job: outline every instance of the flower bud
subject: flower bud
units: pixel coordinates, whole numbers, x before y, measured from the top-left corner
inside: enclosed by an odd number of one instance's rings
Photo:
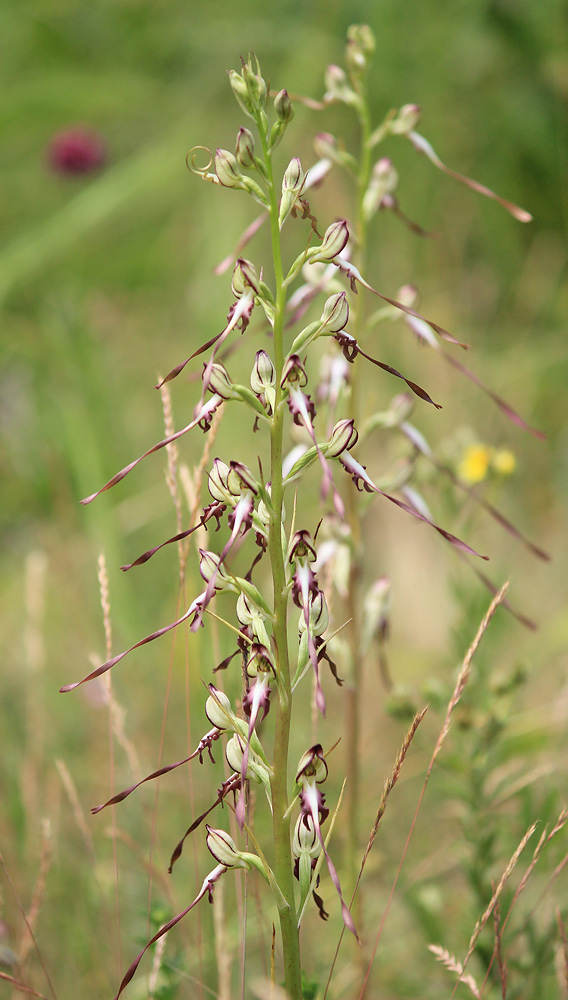
[[[231,284],[232,290],[236,298],[241,297],[250,287],[256,294],[260,294],[261,288],[261,283],[253,263],[244,258],[239,257],[235,263]]]
[[[237,135],[235,153],[238,164],[243,167],[248,168],[254,167],[254,140],[252,132],[248,128],[241,127]]]
[[[279,224],[280,228],[296,204],[299,196],[305,184],[305,176],[302,168],[300,158],[294,157],[290,162],[284,174],[282,184],[282,195],[279,212]]]
[[[324,235],[324,239],[322,245],[313,249],[308,255],[309,262],[320,261],[331,261],[335,257],[341,253],[347,244],[349,237],[349,231],[345,220],[341,220],[328,227]]]
[[[231,493],[228,483],[228,478],[230,470],[228,466],[217,457],[213,462],[213,467],[208,476],[208,485],[209,491],[214,500],[222,502],[227,502],[233,505],[240,492],[235,495]]]
[[[229,698],[225,693],[210,684],[209,688],[212,693],[207,700],[205,707],[205,713],[208,719],[214,727],[220,730],[234,729],[232,722],[234,715]]]
[[[217,149],[215,155],[214,162],[216,174],[220,183],[224,186],[231,188],[240,187],[242,183],[242,177],[239,171],[238,163],[235,156],[227,150],[221,149]]]
[[[242,770],[242,764],[245,748],[245,744],[240,736],[236,734],[227,742],[225,753],[226,759],[231,769],[240,774]],[[246,774],[247,779],[251,779],[257,783],[261,783],[263,779],[268,783],[269,777],[267,769],[253,750],[249,746],[248,757],[248,764]]]
[[[419,106],[415,104],[407,104],[400,108],[396,117],[390,124],[390,130],[391,134],[402,135],[407,135],[412,132],[421,119],[421,110]]]
[[[397,291],[396,296],[397,300],[402,304],[410,308],[414,307],[417,300],[418,294],[416,287],[409,284],[403,286]]]
[[[351,25],[348,29],[347,33],[348,43],[358,49],[368,62],[375,53],[376,43],[373,31],[368,25],[363,24],[361,25]]]
[[[206,841],[208,849],[218,863],[228,867],[241,867],[250,870],[250,865],[238,850],[231,836],[223,830],[211,828],[210,826],[206,825],[207,832]]]
[[[349,86],[346,73],[338,66],[332,64],[327,67],[325,74],[325,80],[326,92],[323,99],[329,102],[336,100],[351,105],[358,104],[359,100],[358,95]]]
[[[242,110],[250,117],[254,117],[254,106],[250,98],[247,86],[243,78],[235,70],[229,70],[229,79],[232,90]]]
[[[263,393],[267,387],[272,387],[275,383],[275,369],[272,360],[265,350],[259,350],[255,356],[255,362],[251,373],[250,382],[252,390],[259,395]]]
[[[341,292],[329,297],[326,301],[321,318],[321,322],[330,333],[337,333],[344,329],[348,321],[349,315],[349,309],[345,292]]]
[[[390,425],[396,427],[408,419],[414,409],[414,397],[407,393],[401,393],[394,397],[389,406],[389,417],[392,422]]]
[[[274,100],[274,108],[279,121],[282,122],[289,123],[294,114],[294,110],[291,100],[287,91],[283,88],[276,96]]]
[[[330,458],[336,458],[346,450],[350,449],[356,444],[358,437],[358,433],[354,425],[354,419],[341,419],[334,427],[328,445],[326,455]]]
[[[362,652],[366,653],[374,637],[382,641],[387,638],[391,598],[391,581],[385,577],[381,577],[373,583],[365,595],[363,603],[363,616],[361,634],[361,642]]]
[[[267,87],[260,71],[260,66],[255,55],[251,53],[247,62],[243,64],[242,73],[242,77],[247,89],[249,99],[254,109],[259,110],[264,109],[267,93]]]
[[[304,177],[300,159],[294,156],[290,162],[284,174],[282,184],[282,194],[286,191],[291,191],[298,192],[302,185]]]
[[[313,143],[316,154],[319,158],[329,159],[337,163],[339,156],[339,149],[336,137],[329,133],[317,133],[314,139]]]
[[[225,586],[233,583],[220,567],[220,556],[212,551],[199,549],[200,560],[199,565],[199,570],[202,577],[207,584],[215,574],[215,590],[223,590]]]
[[[227,372],[225,368],[222,364],[217,362],[209,365],[204,364],[204,373],[209,369],[207,380],[207,387],[211,392],[216,393],[224,400],[236,399],[240,398],[239,393],[235,390]]]
[[[228,484],[231,491],[240,494],[245,490],[250,491],[256,495],[259,489],[259,484],[250,471],[247,466],[234,460],[230,462],[230,471],[228,477]]]
[[[398,185],[398,175],[389,158],[385,157],[378,160],[373,169],[369,185],[363,199],[363,209],[366,219],[369,220],[375,213],[380,206],[386,195],[392,194]]]

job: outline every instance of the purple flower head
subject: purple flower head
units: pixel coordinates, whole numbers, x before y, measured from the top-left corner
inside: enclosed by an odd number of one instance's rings
[[[83,174],[93,172],[103,166],[106,160],[106,151],[104,141],[100,135],[87,129],[77,127],[63,130],[58,133],[53,137],[48,152],[49,162],[54,171],[61,174]]]

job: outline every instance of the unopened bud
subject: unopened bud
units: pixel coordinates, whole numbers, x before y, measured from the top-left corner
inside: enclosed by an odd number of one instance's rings
[[[244,258],[238,258],[235,264],[232,277],[231,286],[233,293],[237,298],[242,296],[251,287],[256,294],[260,294],[261,284],[254,266],[250,261]]]
[[[228,867],[240,867],[250,870],[250,865],[238,850],[231,836],[223,830],[212,828],[206,825],[207,833],[206,841],[208,849],[218,863]]]
[[[350,449],[356,444],[358,437],[358,433],[354,425],[354,420],[350,418],[340,420],[334,427],[329,441],[326,454],[330,458],[336,458],[346,450]]]
[[[259,110],[264,108],[267,94],[267,86],[261,74],[259,63],[255,55],[251,53],[246,64],[243,65],[242,76],[248,91],[249,98],[254,108]]]
[[[284,174],[282,184],[282,194],[286,191],[292,191],[296,192],[300,191],[303,183],[304,177],[300,159],[294,156],[290,162]]]
[[[228,465],[217,458],[213,462],[213,467],[208,476],[208,485],[211,496],[216,500],[220,502],[228,502],[233,504],[235,500],[235,496],[231,493],[228,483],[228,477],[230,470]],[[239,491],[236,496],[241,492]]]
[[[235,153],[237,161],[242,167],[249,168],[254,166],[254,140],[252,132],[248,128],[241,127],[237,135]]]
[[[204,375],[208,369],[207,384],[207,388],[212,392],[217,393],[223,400],[236,399],[240,398],[238,391],[236,391],[224,366],[220,363],[204,364]]]
[[[401,393],[394,397],[390,404],[388,413],[392,422],[391,426],[398,426],[409,418],[414,409],[414,397],[407,393]]]
[[[376,46],[375,36],[372,30],[368,25],[363,24],[361,25],[351,25],[348,29],[347,33],[348,43],[354,46],[364,55],[367,60],[370,60],[374,54]]]
[[[266,388],[275,384],[275,369],[272,360],[265,350],[259,350],[256,354],[255,361],[251,375],[250,382],[252,390],[259,395],[264,392]]]
[[[231,188],[240,187],[242,184],[242,176],[239,171],[238,164],[235,156],[227,150],[217,148],[214,160],[215,170],[220,183],[224,186]]]
[[[303,189],[305,182],[305,176],[302,168],[300,158],[294,157],[290,162],[284,174],[282,184],[282,196],[279,211],[279,224],[280,228],[296,204],[297,200]]]
[[[338,143],[336,137],[329,133],[318,133],[315,137],[313,143],[316,154],[319,158],[325,158],[336,162],[339,157],[339,152]]]
[[[414,130],[421,118],[421,110],[419,106],[415,104],[407,104],[400,108],[397,115],[390,124],[390,130],[391,134],[402,135],[407,135]]]
[[[341,220],[329,226],[324,235],[324,239],[321,246],[315,248],[308,256],[309,262],[320,261],[328,262],[341,253],[347,244],[349,237],[349,231],[345,220]]]
[[[279,121],[287,123],[292,119],[294,112],[292,103],[288,93],[284,88],[276,96],[274,100],[274,108]]]
[[[199,570],[202,577],[207,584],[215,575],[215,590],[222,590],[225,584],[231,583],[230,579],[228,578],[220,567],[220,556],[212,551],[199,549]]]
[[[232,70],[229,73],[229,81],[234,94],[242,110],[250,117],[254,117],[254,106],[251,100],[247,86],[243,78],[236,71]]]
[[[325,327],[327,332],[336,333],[344,329],[348,321],[349,315],[349,307],[347,301],[345,292],[341,292],[333,295],[328,298],[325,303],[321,318],[321,322]]]
[[[412,309],[417,299],[418,295],[417,289],[413,286],[408,284],[401,287],[398,291],[396,295],[397,300],[402,304]]]
[[[368,25],[353,25],[348,29],[347,36],[348,40],[346,54],[346,63],[353,81],[356,86],[358,81],[366,71],[370,63],[375,50],[375,39],[372,31]]]
[[[226,694],[210,683],[209,688],[212,693],[206,701],[205,709],[205,713],[208,719],[214,727],[220,730],[234,729],[232,721],[235,717],[233,711],[230,701]]]
[[[346,73],[339,66],[331,64],[327,68],[325,74],[325,79],[326,93],[323,99],[329,101],[336,100],[351,105],[358,104],[359,100],[358,95],[353,91],[349,85]]]
[[[361,643],[363,653],[367,652],[374,637],[382,641],[387,638],[391,600],[391,581],[385,577],[381,577],[372,584],[364,598]]]
[[[228,484],[231,491],[240,493],[244,490],[248,490],[255,494],[258,494],[259,484],[246,465],[236,461],[230,461],[230,471],[228,477]]]
[[[363,200],[363,209],[366,219],[369,220],[377,211],[386,195],[392,194],[398,185],[398,175],[389,158],[385,157],[379,160],[374,166],[369,184]]]

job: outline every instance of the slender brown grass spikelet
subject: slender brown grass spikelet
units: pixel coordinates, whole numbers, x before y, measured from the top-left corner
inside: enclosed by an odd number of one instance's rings
[[[568,820],[568,810],[562,810],[552,830],[547,834],[546,828],[541,835],[533,853],[533,857],[519,883],[501,927],[501,935],[506,927],[515,905],[520,895],[526,887],[543,849],[560,830],[562,830]],[[568,853],[556,868],[542,893],[525,920],[525,926],[530,919],[534,910],[546,895],[553,882],[568,863]],[[488,980],[493,964],[497,957],[497,950],[495,946],[484,980],[484,987]]]
[[[503,601],[509,586],[507,581],[499,591],[493,600],[464,659],[452,696],[448,705],[445,719],[429,765],[427,776],[428,778],[436,758],[441,750],[449,732],[453,712],[460,700],[470,675],[472,660],[494,614],[498,607]]]
[[[70,804],[76,824],[81,834],[89,856],[93,863],[96,855],[90,829],[86,820],[73,779],[64,761],[56,757],[55,763]]]
[[[386,779],[373,826],[370,832],[368,843],[364,853],[350,903],[349,908],[351,910],[358,890],[365,866],[376,837],[384,814],[389,796],[398,780],[406,756],[417,730],[427,711],[427,706],[415,716],[399,750],[390,776]],[[329,973],[324,996],[326,995],[331,979],[345,932],[345,927],[342,928]]]
[[[448,971],[458,974],[460,982],[464,983],[470,990],[476,1000],[481,1000],[481,993],[477,985],[473,976],[469,974],[463,974],[463,966],[448,950],[436,945],[428,945],[428,948]]]
[[[172,441],[166,447],[167,459],[166,483],[176,511],[176,520],[178,533],[183,530],[181,498],[178,487],[178,449],[176,441]],[[170,391],[168,384],[163,384],[160,389],[161,400],[162,404],[166,437],[171,437],[175,431]]]
[[[34,888],[31,905],[27,915],[27,924],[22,933],[19,949],[19,969],[22,969],[33,947],[32,933],[35,929],[45,894],[47,876],[50,869],[53,857],[53,843],[51,825],[49,818],[44,818],[41,823],[40,862],[38,874]]]
[[[560,938],[561,950],[560,955],[559,978],[563,998],[568,997],[568,937],[565,925],[559,908],[557,906],[555,916]]]
[[[210,460],[212,448],[218,432],[224,410],[222,406],[213,416],[210,429],[205,439],[203,452],[201,458],[192,475],[185,464],[180,466],[180,478],[190,515],[190,525],[195,525],[201,510],[201,504],[200,497],[204,479]],[[206,534],[203,526],[195,531],[195,541],[197,548],[205,546],[204,539],[200,536]],[[184,567],[188,556],[191,540],[187,539],[184,545],[183,555]]]
[[[501,915],[499,901],[496,902],[493,914],[495,942],[495,951],[497,959],[500,977],[502,1000],[506,1000],[507,986],[507,969],[502,951],[501,940]]]
[[[470,940],[467,952],[462,965],[463,970],[466,966],[473,953],[478,940],[489,918],[492,914],[501,894],[525,847],[528,841],[535,831],[537,824],[535,823],[529,827],[510,859],[493,893],[490,901],[486,909],[476,924]],[[459,981],[457,981],[452,994],[452,999],[455,994]]]
[[[357,887],[371,849],[378,832],[380,824],[386,809],[388,798],[398,780],[408,750],[417,730],[427,711],[427,706],[415,716],[398,753],[391,775],[386,779],[373,827],[370,833],[369,840],[361,864],[360,876],[357,881]]]
[[[109,583],[105,557],[101,552],[98,558],[98,577],[101,606],[103,614],[103,620],[105,639],[106,660],[110,658],[112,654],[112,634]]]
[[[427,787],[436,759],[440,752],[450,729],[452,715],[459,701],[469,679],[473,657],[490,622],[498,607],[503,602],[509,583],[505,583],[493,599],[473,641],[466,654],[456,682],[452,696],[449,702],[442,728],[432,754],[418,800],[391,889],[377,933],[365,976],[359,994],[359,1000],[363,999],[382,933],[394,896]],[[326,994],[331,977],[330,975],[326,988]]]
[[[505,927],[509,918],[513,908],[522,892],[524,891],[544,847],[549,844],[552,839],[557,833],[561,831],[568,821],[568,808],[561,811],[555,825],[549,834],[544,830],[534,851],[532,859],[517,888],[502,927]],[[554,872],[552,878],[554,879],[560,872],[564,866],[567,859],[565,858]]]

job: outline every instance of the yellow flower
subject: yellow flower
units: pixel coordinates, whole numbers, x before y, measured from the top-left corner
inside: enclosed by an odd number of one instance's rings
[[[502,449],[494,452],[491,458],[491,467],[498,475],[505,476],[509,476],[515,471],[516,465],[516,460],[515,456],[510,450]]]
[[[462,479],[471,484],[481,482],[487,474],[489,464],[492,459],[492,450],[487,446],[480,444],[474,444],[466,448],[458,467],[458,474]]]

